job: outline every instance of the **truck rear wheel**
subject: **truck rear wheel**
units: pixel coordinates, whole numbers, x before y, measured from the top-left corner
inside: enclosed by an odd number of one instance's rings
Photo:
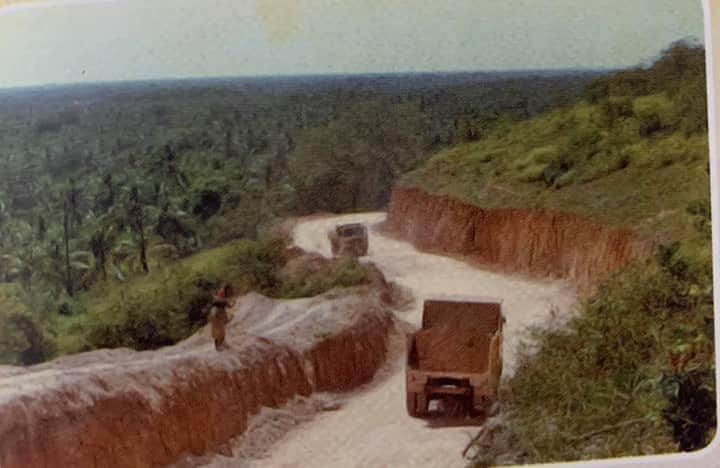
[[[412,392],[407,392],[407,410],[409,415],[413,417],[418,417],[417,406],[417,394]]]
[[[415,417],[421,417],[427,414],[428,410],[428,399],[426,395],[422,393],[407,392],[407,410],[409,415]]]

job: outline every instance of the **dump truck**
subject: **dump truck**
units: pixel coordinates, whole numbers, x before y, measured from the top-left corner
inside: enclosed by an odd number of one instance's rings
[[[336,256],[350,256],[359,257],[367,255],[368,249],[368,233],[365,225],[358,223],[346,224],[336,226],[334,230],[332,230],[327,234],[331,244],[332,255]]]
[[[409,415],[415,417],[429,416],[430,401],[437,401],[447,416],[458,416],[459,412],[470,415],[489,411],[497,399],[497,391],[502,369],[502,334],[505,318],[502,312],[502,301],[497,299],[457,297],[434,297],[424,301],[423,307],[422,328],[408,337],[406,374],[407,410]]]

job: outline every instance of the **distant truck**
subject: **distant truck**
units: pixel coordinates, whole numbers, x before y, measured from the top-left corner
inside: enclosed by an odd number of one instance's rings
[[[368,249],[368,233],[365,225],[358,223],[337,225],[334,229],[327,234],[331,244],[332,255],[336,256],[348,256],[361,257],[367,255]]]
[[[429,415],[430,401],[439,400],[444,412],[450,416],[457,416],[459,412],[469,415],[479,412],[487,412],[497,399],[497,391],[502,369],[502,347],[504,318],[499,300],[468,298],[449,298],[439,297],[424,301],[422,328],[408,338],[406,374],[407,410],[410,416],[419,417]]]

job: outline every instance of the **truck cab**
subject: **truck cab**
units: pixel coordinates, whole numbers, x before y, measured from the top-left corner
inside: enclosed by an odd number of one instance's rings
[[[368,234],[366,225],[358,223],[337,225],[334,229],[327,234],[331,244],[332,255],[337,256],[341,256],[345,255],[349,256],[360,257],[367,255],[368,249]]]
[[[438,400],[446,414],[461,411],[468,414],[487,411],[497,399],[497,391],[502,369],[502,335],[505,318],[502,312],[502,300],[488,298],[436,297],[424,300],[422,328],[408,337],[406,374],[407,410],[410,416],[419,417],[429,415],[430,401]]]

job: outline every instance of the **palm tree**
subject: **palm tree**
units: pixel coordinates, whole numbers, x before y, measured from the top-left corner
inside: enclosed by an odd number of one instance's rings
[[[66,193],[66,197],[69,207],[71,217],[73,232],[82,222],[82,217],[80,211],[80,207],[82,191],[78,188],[73,179],[70,179],[68,188]]]
[[[97,206],[99,207],[102,212],[106,212],[111,209],[114,205],[116,196],[116,189],[114,180],[111,173],[107,173],[102,179],[102,184],[105,188],[105,193],[103,196],[102,194],[98,196]]]
[[[48,175],[42,175],[33,185],[33,198],[42,210],[46,212],[51,212],[55,203],[61,196],[58,192],[58,187]]]
[[[144,210],[139,195],[139,191],[137,185],[134,185],[131,189],[129,201],[128,216],[130,226],[137,236],[140,249],[140,260],[142,268],[145,273],[149,272],[147,261],[146,242],[144,228]]]
[[[100,227],[94,232],[90,239],[90,249],[95,259],[95,263],[102,273],[103,279],[107,281],[107,274],[106,267],[108,254],[112,246],[112,238],[111,238],[113,230],[112,226],[108,228]]]
[[[2,225],[6,220],[10,218],[10,216],[6,207],[5,203],[0,198],[0,225]]]
[[[150,162],[149,173],[156,179],[166,180],[175,185],[181,190],[185,190],[190,185],[187,177],[178,166],[177,156],[175,150],[169,145],[165,145],[161,154],[155,156]]]
[[[42,269],[44,260],[40,249],[29,244],[21,253],[18,259],[19,278],[24,288],[28,291],[32,291],[32,285],[33,275]]]
[[[65,252],[65,287],[68,294],[71,298],[73,295],[73,281],[70,260],[70,250],[69,243],[70,239],[69,230],[70,204],[68,199],[66,199],[63,205],[63,237]]]
[[[38,215],[38,224],[37,239],[41,242],[45,241],[45,236],[47,232],[47,227],[45,219],[42,215]]]
[[[78,273],[74,282],[76,289],[86,289],[92,284],[92,273],[95,269],[95,264],[92,252],[86,251],[74,251],[70,253],[70,264],[72,269]]]
[[[22,267],[22,259],[14,255],[6,254],[0,256],[0,281],[5,282],[10,282],[14,280],[18,275],[19,277]]]
[[[35,271],[45,283],[53,288],[53,294],[55,297],[59,296],[61,290],[65,284],[64,263],[64,257],[61,251],[60,241],[52,240],[45,247],[39,257],[42,261]]]

